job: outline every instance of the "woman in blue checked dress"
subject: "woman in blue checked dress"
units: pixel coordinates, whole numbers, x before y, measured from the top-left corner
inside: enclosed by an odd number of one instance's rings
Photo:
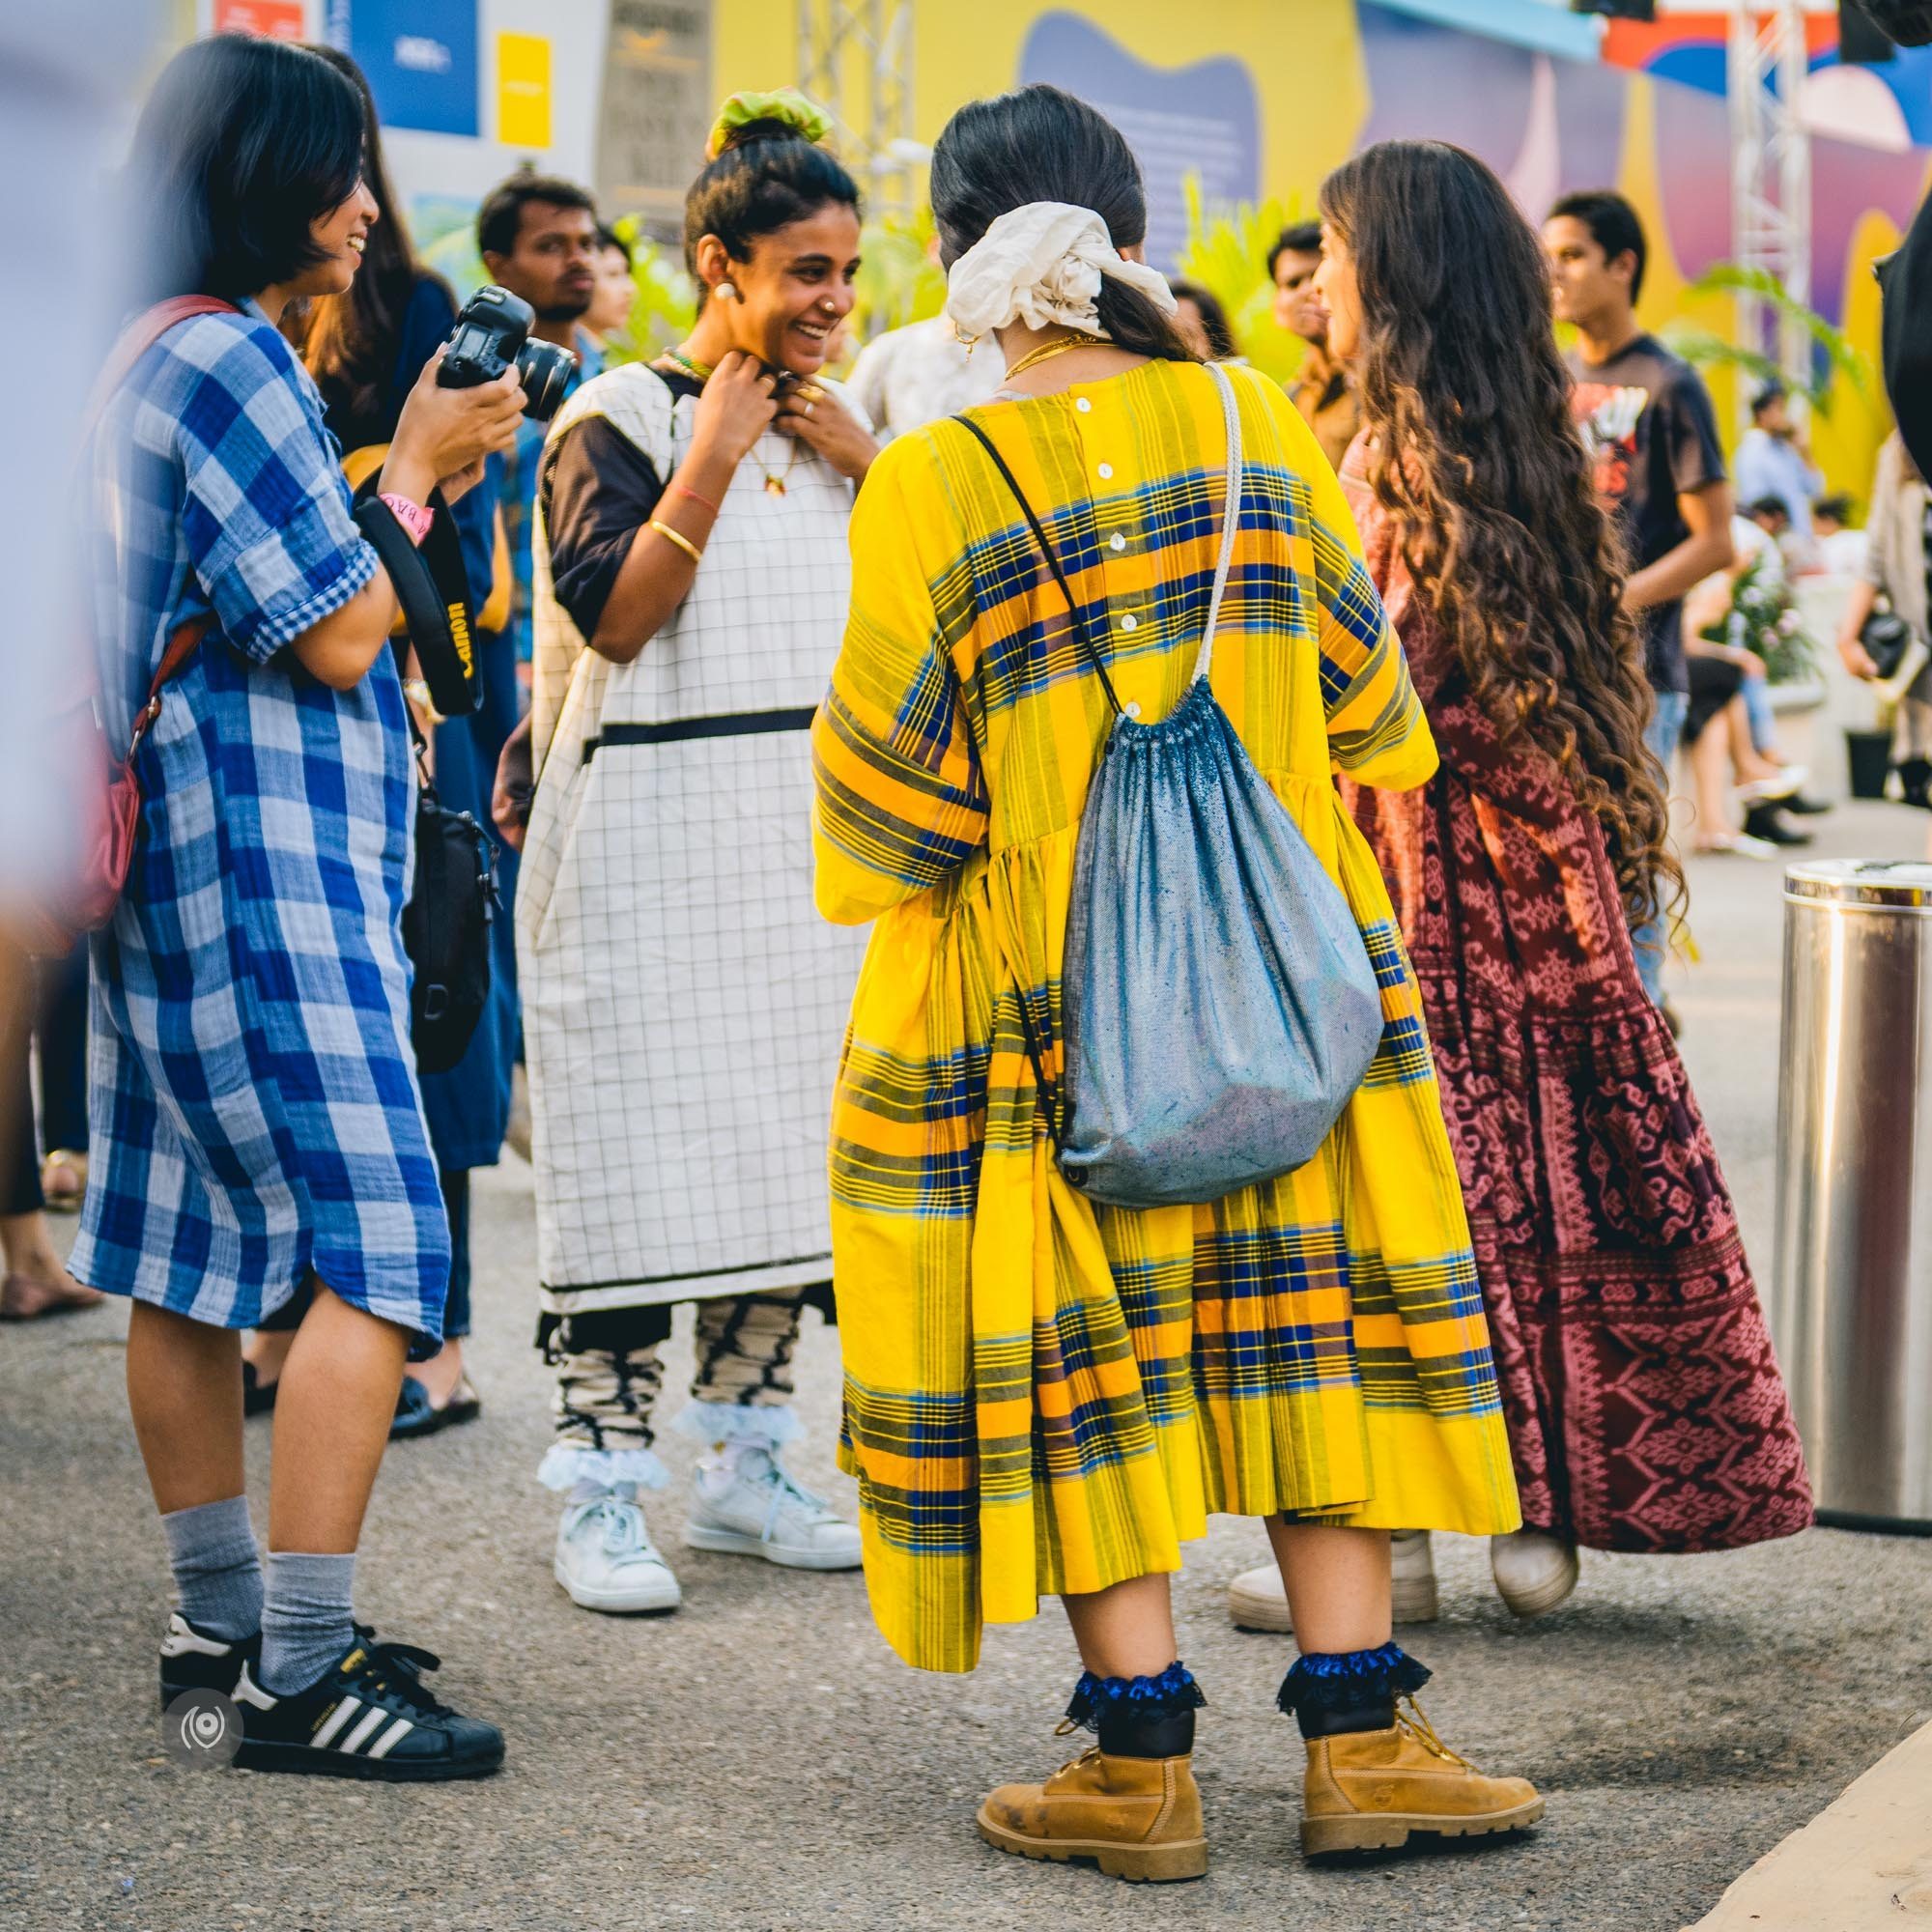
[[[72,1265],[81,1281],[133,1298],[127,1357],[130,1406],[182,1595],[161,1656],[163,1693],[216,1689],[240,1707],[242,1764],[336,1770],[345,1751],[370,1776],[469,1776],[501,1762],[501,1736],[438,1706],[419,1684],[426,1657],[356,1636],[349,1604],[354,1552],[408,1354],[440,1337],[450,1246],[408,1036],[408,969],[400,938],[412,799],[403,696],[386,639],[397,606],[386,575],[357,528],[316,389],[275,327],[288,301],[349,287],[376,207],[362,183],[362,109],[350,83],[309,53],[265,42],[220,39],[187,48],[161,76],[137,131],[130,177],[152,196],[147,232],[162,239],[155,294],[213,298],[231,306],[175,323],[144,351],[113,390],[90,444],[87,516],[94,619],[107,732],[124,743],[167,643],[184,623],[207,623],[138,756],[144,802],[135,863],[112,924],[95,941],[91,1184]],[[432,489],[459,492],[513,435],[523,398],[513,377],[476,391],[440,390],[427,370],[405,405],[381,484],[400,522],[420,528]],[[240,1336],[307,1283],[314,1297],[284,1369],[276,1420],[266,1594],[242,1489]]]

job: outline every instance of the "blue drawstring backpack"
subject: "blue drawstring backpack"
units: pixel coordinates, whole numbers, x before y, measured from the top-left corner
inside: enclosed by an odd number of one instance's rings
[[[1257,772],[1209,685],[1213,642],[1239,520],[1243,466],[1237,403],[1227,372],[1212,364],[1228,431],[1224,527],[1204,638],[1190,688],[1169,718],[1149,725],[1122,704],[1044,531],[1002,457],[975,421],[957,417],[986,449],[1023,513],[1068,605],[1075,637],[1093,663],[1116,717],[1082,815],[1063,968],[1065,1086],[1063,1110],[1023,992],[1021,1021],[1062,1174],[1095,1202],[1136,1208],[1205,1203],[1293,1171],[1314,1156],[1367,1072],[1383,1032],[1378,983],[1351,910],[1288,812]]]

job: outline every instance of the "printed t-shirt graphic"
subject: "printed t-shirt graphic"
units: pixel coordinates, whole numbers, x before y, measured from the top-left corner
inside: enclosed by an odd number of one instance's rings
[[[1632,571],[1652,564],[1690,535],[1677,499],[1727,477],[1711,400],[1697,372],[1650,334],[1639,334],[1607,361],[1592,365],[1574,349],[1567,357],[1574,384],[1573,410],[1591,454],[1598,498],[1624,529]],[[1659,692],[1689,690],[1681,630],[1681,599],[1646,607],[1641,613],[1649,679]]]

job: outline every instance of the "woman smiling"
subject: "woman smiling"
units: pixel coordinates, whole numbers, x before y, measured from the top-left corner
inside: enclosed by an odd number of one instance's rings
[[[242,1766],[412,1779],[474,1776],[501,1763],[501,1735],[440,1705],[419,1681],[428,1652],[375,1641],[352,1617],[354,1555],[410,1348],[427,1355],[441,1339],[451,1249],[409,1038],[409,971],[400,932],[413,795],[402,688],[387,639],[398,605],[386,571],[357,526],[317,387],[276,327],[291,302],[350,291],[379,210],[365,184],[363,107],[352,84],[312,54],[271,42],[224,36],[185,48],[159,76],[134,135],[128,179],[141,197],[151,296],[179,304],[143,318],[87,452],[86,529],[104,724],[118,746],[144,713],[140,839],[114,922],[93,940],[92,1183],[71,1265],[78,1280],[130,1298],[128,1392],[182,1601],[161,1649],[163,1698],[197,1690],[232,1694],[241,1712]],[[515,374],[468,390],[440,387],[426,367],[401,402],[380,485],[389,514],[419,538],[429,525],[513,437],[524,400]],[[312,1291],[278,1385],[266,1585],[244,1497],[240,1329],[256,1326],[304,1287]]]
[[[788,1367],[804,1298],[832,1309],[825,1137],[838,1043],[862,948],[813,919],[807,725],[836,659],[849,593],[846,522],[876,445],[819,374],[831,333],[852,306],[860,233],[856,185],[818,141],[826,122],[799,96],[733,97],[686,205],[687,260],[702,295],[689,338],[655,365],[622,367],[587,384],[560,412],[547,448],[538,499],[533,761],[538,775],[517,907],[536,1171],[543,1343],[558,1371],[556,1438],[539,1473],[565,1495],[554,1574],[576,1604],[608,1613],[672,1608],[680,1589],[646,1529],[636,1492],[664,1479],[652,1448],[661,1345],[674,1302],[698,1299],[698,1371],[682,1427],[709,1447],[684,1533],[688,1544],[812,1570],[857,1565],[858,1533],[791,1482],[778,1457],[796,1430]]]

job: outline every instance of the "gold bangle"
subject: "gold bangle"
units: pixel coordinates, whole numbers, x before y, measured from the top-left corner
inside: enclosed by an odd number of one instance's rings
[[[683,534],[660,520],[652,519],[647,526],[671,543],[688,555],[694,564],[700,563],[702,555],[702,550]]]

